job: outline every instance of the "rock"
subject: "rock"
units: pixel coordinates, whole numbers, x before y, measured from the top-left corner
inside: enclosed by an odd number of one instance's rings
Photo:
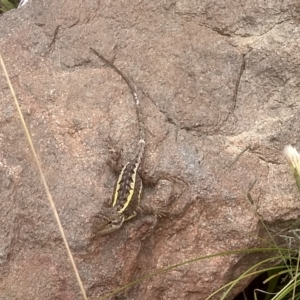
[[[95,299],[146,274],[189,259],[233,250],[253,248],[262,244],[258,236],[262,229],[259,216],[272,228],[281,224],[282,228],[300,215],[299,198],[295,183],[282,154],[283,147],[288,144],[299,146],[299,98],[300,94],[299,7],[295,1],[241,1],[181,1],[147,2],[129,1],[126,6],[117,1],[104,4],[98,1],[54,1],[31,1],[18,10],[9,11],[0,18],[0,49],[22,109],[86,291],[90,299]],[[0,299],[81,299],[80,291],[25,137],[4,76],[0,80],[0,215],[0,279]],[[92,217],[111,196],[115,179],[106,162],[108,157],[107,141],[109,137],[123,150],[123,163],[131,158],[137,145],[138,129],[132,96],[119,75],[105,65],[90,50],[91,46],[112,62],[128,76],[137,88],[145,121],[147,141],[143,175],[146,181],[143,201],[169,213],[163,218],[142,214],[111,235],[100,238],[91,238]],[[205,299],[214,291],[240,274],[259,260],[261,256],[237,255],[231,256],[218,256],[182,266],[144,281],[123,293],[129,299]],[[248,187],[255,182],[251,191],[253,207],[247,199]],[[236,294],[245,287],[240,285],[231,295]]]

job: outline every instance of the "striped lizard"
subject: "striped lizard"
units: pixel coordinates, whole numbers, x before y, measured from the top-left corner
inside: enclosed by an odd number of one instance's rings
[[[142,122],[142,117],[140,108],[140,104],[137,93],[135,89],[129,80],[116,66],[101,55],[95,50],[92,48],[90,49],[106,64],[118,73],[127,84],[132,94],[134,99],[138,122],[139,130],[139,139],[135,156],[126,164],[122,168],[116,181],[111,202],[108,207],[103,207],[101,211],[94,216],[97,221],[97,230],[96,234],[102,236],[113,232],[122,227],[123,223],[134,218],[137,214],[137,209],[139,208],[143,187],[142,179],[140,177],[138,173],[144,153],[145,147],[145,137],[144,126]]]

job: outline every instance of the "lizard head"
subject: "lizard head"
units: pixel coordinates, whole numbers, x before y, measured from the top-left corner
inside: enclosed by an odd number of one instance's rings
[[[93,216],[94,221],[93,228],[93,234],[98,235],[102,236],[113,232],[117,230],[123,225],[124,219],[124,215],[121,214],[117,212],[117,210],[113,207],[109,208],[103,208],[102,211],[98,213]]]

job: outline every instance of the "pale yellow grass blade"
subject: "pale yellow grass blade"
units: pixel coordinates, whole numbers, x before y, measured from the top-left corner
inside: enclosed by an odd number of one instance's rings
[[[43,184],[49,201],[62,237],[64,243],[70,260],[76,276],[79,285],[83,296],[84,300],[88,300],[85,290],[78,271],[72,254],[67,241],[63,228],[60,221],[58,213],[51,195],[39,160],[32,141],[30,134],[28,130],[22,113],[17,99],[13,88],[8,75],[4,62],[0,53],[0,62],[12,95],[14,99],[15,105],[17,109],[24,131],[32,153],[40,174],[41,179]]]

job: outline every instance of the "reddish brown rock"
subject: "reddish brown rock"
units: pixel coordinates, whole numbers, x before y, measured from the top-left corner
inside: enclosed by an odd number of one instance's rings
[[[91,299],[96,299],[108,292],[156,270],[193,258],[220,252],[255,247],[261,243],[258,237],[262,227],[246,196],[250,184],[257,180],[252,190],[252,197],[260,215],[271,227],[276,223],[284,224],[299,217],[300,207],[296,186],[282,155],[283,146],[291,143],[300,149],[299,128],[300,71],[299,6],[295,1],[242,1],[237,6],[236,1],[166,1],[162,4],[157,1],[129,1],[126,6],[117,0],[107,4],[97,1],[32,1],[21,8],[0,16],[0,49],[22,108],[86,290]],[[1,299],[81,299],[80,291],[71,267],[6,83],[3,75],[0,79],[0,283]],[[143,201],[169,213],[168,217],[157,220],[154,216],[140,216],[112,235],[91,240],[91,217],[112,194],[115,177],[106,163],[108,156],[107,142],[109,135],[123,151],[124,162],[134,154],[138,138],[138,130],[132,97],[121,77],[105,65],[90,51],[90,46],[100,52],[132,79],[139,93],[147,132],[147,143],[143,177],[150,182],[145,189]],[[204,299],[221,286],[251,266],[258,256],[219,256],[183,266],[145,281],[125,292],[127,299]]]

